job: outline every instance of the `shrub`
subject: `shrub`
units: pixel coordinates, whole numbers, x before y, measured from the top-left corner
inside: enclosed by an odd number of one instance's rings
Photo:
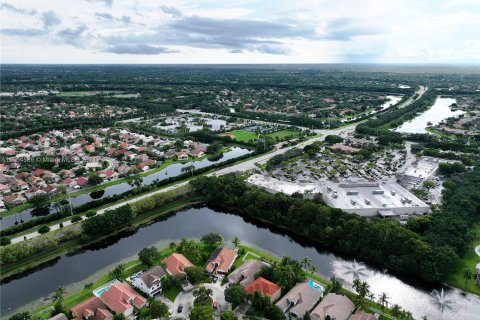
[[[48,233],[50,231],[50,227],[49,227],[46,225],[43,226],[38,229],[38,231],[41,235],[42,234]]]
[[[74,223],[81,221],[83,219],[80,215],[76,215],[72,217],[71,222]]]

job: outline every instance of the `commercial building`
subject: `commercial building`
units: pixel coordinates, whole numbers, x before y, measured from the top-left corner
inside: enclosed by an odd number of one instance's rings
[[[263,188],[267,191],[273,193],[281,192],[286,194],[291,195],[295,193],[303,193],[301,194],[310,193],[312,194],[320,192],[319,188],[315,184],[311,183],[302,183],[283,181],[272,177],[259,174],[252,174],[246,181],[248,184]]]
[[[367,181],[358,181],[347,180],[338,183],[327,181],[318,183],[322,191],[322,197],[325,203],[332,207],[341,209],[348,212],[370,217],[378,215],[385,216],[393,216],[408,217],[408,215],[420,215],[429,211],[430,207],[396,182],[388,181],[377,181],[373,182]]]

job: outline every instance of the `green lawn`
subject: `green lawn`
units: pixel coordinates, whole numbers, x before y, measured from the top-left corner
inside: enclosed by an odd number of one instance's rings
[[[278,139],[283,139],[289,136],[297,136],[301,133],[299,131],[285,130],[279,130],[279,131],[267,134],[267,136],[272,137],[270,138],[276,139],[278,136]]]
[[[229,135],[234,136],[236,140],[246,142],[250,142],[248,141],[257,139],[257,135],[254,133],[243,130],[234,130],[236,131],[227,132],[223,135]]]
[[[164,292],[165,297],[171,301],[174,302],[176,297],[182,290],[180,287],[177,287],[175,286]]]
[[[476,286],[475,278],[473,277],[467,281],[464,277],[464,273],[466,269],[469,269],[475,276],[476,272],[476,264],[480,262],[480,257],[475,253],[474,249],[476,245],[480,245],[480,224],[478,224],[475,230],[476,232],[476,236],[468,252],[463,256],[461,266],[447,279],[447,283],[463,290],[468,291],[475,294],[480,296],[480,287]]]

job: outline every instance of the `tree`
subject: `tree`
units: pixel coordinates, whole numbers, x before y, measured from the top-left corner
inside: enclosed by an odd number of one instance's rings
[[[389,298],[385,292],[383,292],[380,296],[378,300],[378,301],[380,304],[383,310],[387,305],[388,307],[389,302]]]
[[[310,313],[308,312],[306,312],[303,317],[303,320],[311,320]]]
[[[115,268],[115,269],[110,272],[110,278],[112,279],[116,279],[121,280],[125,271],[125,267],[122,263]]]
[[[238,320],[238,318],[234,312],[230,310],[227,310],[222,313],[220,317],[220,320]]]
[[[164,303],[160,301],[152,299],[149,303],[150,317],[153,319],[168,317],[170,316],[170,314],[168,306]]]
[[[325,138],[325,142],[329,143],[327,144],[332,144],[339,143],[343,142],[343,138],[337,135],[327,135]]]
[[[154,260],[156,260],[159,256],[159,252],[157,248],[153,246],[150,246],[152,247],[142,249],[139,253],[138,255],[141,262],[147,266],[150,267],[154,265]]]
[[[280,308],[275,305],[270,305],[266,307],[264,311],[264,314],[267,319],[274,320],[285,320],[286,318],[285,314],[283,312]]]
[[[465,269],[463,275],[463,276],[465,280],[465,285],[467,285],[467,283],[471,278],[472,280],[473,274],[473,272],[469,269]]]
[[[65,287],[61,286],[57,288],[54,293],[52,299],[53,302],[56,303],[58,302],[63,303],[64,299],[64,294],[65,296],[66,291]]]
[[[236,247],[239,247],[241,243],[241,240],[237,237],[235,237],[232,242]]]
[[[402,309],[401,308],[398,304],[394,304],[391,309],[393,315],[396,316],[400,315]]]
[[[329,292],[334,293],[338,293],[342,288],[342,284],[341,280],[333,276],[330,278]]]
[[[30,203],[36,208],[40,208],[44,206],[50,199],[49,195],[45,193],[46,194],[39,194],[34,196],[30,199]]]
[[[270,299],[269,297],[262,294],[258,291],[254,291],[251,297],[252,306],[257,310],[261,311],[263,310],[270,305],[271,305]]]
[[[181,169],[181,173],[191,173],[191,177],[192,176],[194,175],[195,167],[194,165],[186,165],[188,166],[183,166]]]
[[[243,285],[242,285],[238,283],[232,283],[226,288],[224,292],[225,294],[225,300],[228,302],[232,303],[233,308],[237,308],[236,307],[244,302],[247,296],[247,293]]]
[[[213,142],[207,146],[206,152],[209,154],[213,154],[221,150],[222,146],[221,144],[217,142]]]
[[[222,242],[223,241],[223,237],[220,234],[216,233],[209,233],[202,236],[201,241],[206,244],[211,246],[215,246]]]
[[[8,319],[11,320],[28,320],[32,319],[32,315],[27,311],[23,312],[17,313],[13,315]]]
[[[117,313],[113,316],[113,320],[126,320],[126,318],[124,314],[122,313]]]
[[[310,268],[312,265],[312,259],[308,256],[304,257],[301,261],[302,267],[306,270],[310,269]]]
[[[62,184],[61,184],[57,186],[57,190],[59,194],[65,194],[67,193],[67,189],[66,185]]]
[[[38,229],[38,233],[43,234],[47,233],[51,230],[50,229],[47,225],[44,225]]]
[[[190,314],[190,320],[212,320],[214,319],[213,314],[213,309],[211,306],[207,305],[195,305]]]
[[[212,289],[203,286],[196,289],[193,293],[194,298],[195,296],[194,305],[200,304],[205,305],[206,305],[212,302],[211,296],[213,293]]]
[[[193,284],[197,284],[201,282],[205,277],[204,269],[202,267],[196,266],[192,266],[184,269],[184,270],[187,275],[188,280]]]
[[[103,182],[103,178],[101,178],[98,174],[94,173],[95,174],[91,174],[88,179],[88,184],[91,185],[97,185]]]

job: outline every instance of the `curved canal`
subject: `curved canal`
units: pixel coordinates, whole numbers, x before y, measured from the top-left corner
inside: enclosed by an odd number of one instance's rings
[[[328,252],[308,241],[260,223],[246,220],[239,216],[218,211],[207,207],[202,206],[184,210],[144,226],[133,232],[128,232],[70,255],[63,256],[35,270],[4,282],[1,286],[1,310],[4,315],[32,301],[48,295],[61,285],[67,285],[84,280],[98,271],[135,255],[143,248],[160,242],[164,244],[184,238],[199,238],[208,232],[217,232],[223,235],[225,239],[231,239],[237,236],[244,241],[280,256],[288,255],[298,260],[306,256],[310,256],[320,275],[326,278],[334,275],[343,279],[345,287],[351,287],[353,279],[349,271],[353,263],[352,259],[338,256]],[[478,319],[480,307],[480,297],[469,294],[463,294],[458,290],[445,287],[446,292],[454,302],[451,310],[447,308],[441,313],[436,302],[428,293],[434,288],[423,287],[398,278],[374,267],[366,265],[361,280],[367,281],[371,287],[371,291],[378,297],[383,291],[389,295],[391,304],[397,304],[412,312],[417,319],[425,315],[430,319]],[[434,289],[441,289],[440,285]]]

